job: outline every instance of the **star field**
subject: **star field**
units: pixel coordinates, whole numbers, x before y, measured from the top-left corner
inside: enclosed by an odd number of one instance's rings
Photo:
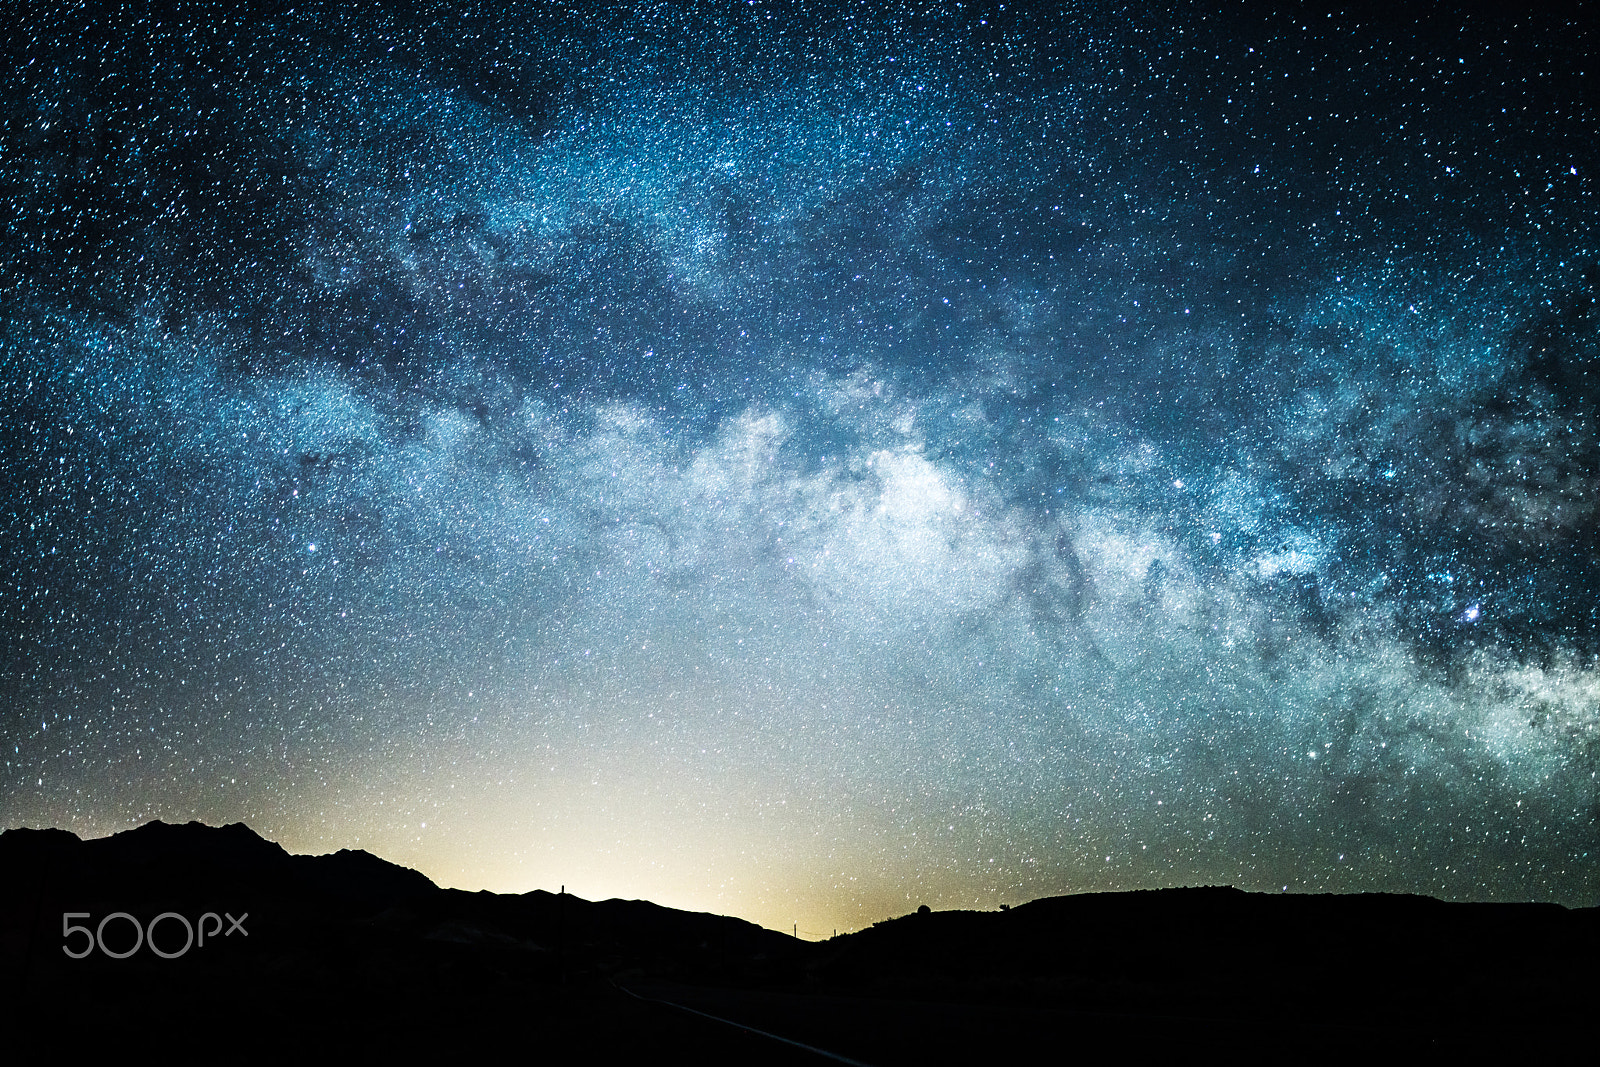
[[[0,825],[58,825],[92,837],[150,820],[242,821],[297,852],[362,847],[460,887],[645,897],[825,936],[917,905],[988,907],[1054,893],[1190,884],[1594,903],[1600,839],[1600,327],[1590,29],[1555,15],[1376,17],[1314,11],[965,3],[445,4],[35,4],[6,30],[0,153]]]

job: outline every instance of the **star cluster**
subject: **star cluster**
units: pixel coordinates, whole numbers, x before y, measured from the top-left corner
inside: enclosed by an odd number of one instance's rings
[[[362,846],[453,885],[639,896],[820,932],[857,927],[916,902],[969,907],[1086,889],[1196,884],[1593,903],[1600,841],[1600,358],[1591,31],[1555,17],[1372,19],[1347,14],[978,3],[445,4],[36,4],[6,30],[0,121],[0,742],[0,821],[104,834],[150,819],[242,821],[300,851]]]

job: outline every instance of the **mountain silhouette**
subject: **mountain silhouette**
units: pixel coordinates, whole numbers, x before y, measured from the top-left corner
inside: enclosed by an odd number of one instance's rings
[[[595,901],[541,891],[515,895],[442,889],[421,874],[361,851],[295,856],[246,827],[153,824],[88,842],[62,830],[9,829],[0,835],[0,965],[4,966],[6,1031],[24,1046],[122,1054],[130,1049],[251,1061],[299,1054],[414,1057],[504,1050],[597,1063],[682,1058],[695,1062],[895,1063],[996,1062],[1053,1055],[1178,1056],[1204,1049],[1288,1053],[1299,1059],[1555,1050],[1579,1037],[1600,989],[1591,964],[1600,946],[1600,911],[1543,904],[1447,903],[1420,896],[1252,894],[1220,886],[1054,897],[995,912],[921,910],[824,943],[807,943],[735,918],[675,910],[644,901]]]

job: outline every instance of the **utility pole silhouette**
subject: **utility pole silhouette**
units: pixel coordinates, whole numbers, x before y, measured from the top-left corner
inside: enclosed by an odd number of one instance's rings
[[[561,984],[566,984],[567,977],[565,963],[565,887],[562,883],[558,897],[558,968]]]

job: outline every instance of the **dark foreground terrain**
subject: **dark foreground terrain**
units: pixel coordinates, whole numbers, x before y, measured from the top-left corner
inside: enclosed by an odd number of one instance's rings
[[[155,824],[87,843],[64,831],[10,830],[0,836],[0,961],[8,1048],[112,1056],[147,1048],[168,1058],[230,1061],[516,1054],[522,1062],[871,1063],[1065,1062],[1188,1057],[1201,1052],[1296,1061],[1541,1054],[1586,1047],[1597,994],[1600,911],[1535,904],[1449,904],[1422,897],[1259,895],[1216,887],[1049,898],[997,913],[947,912],[907,916],[821,944],[805,943],[739,920],[617,900],[595,902],[538,891],[517,897],[439,889],[423,876],[361,852],[295,857],[245,827]]]

